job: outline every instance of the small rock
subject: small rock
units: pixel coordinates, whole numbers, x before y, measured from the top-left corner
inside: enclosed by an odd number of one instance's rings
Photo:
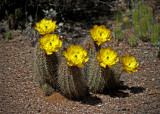
[[[158,94],[160,94],[160,90],[156,89],[152,89],[149,91],[149,95]]]
[[[130,37],[134,36],[134,34],[132,30],[130,29],[128,29],[124,31],[124,34],[125,38],[132,38]]]
[[[150,52],[146,51],[145,50],[144,54],[148,54]]]
[[[32,105],[29,103],[25,105],[25,108],[28,108]]]
[[[153,78],[152,77],[152,81],[155,81],[157,79]]]
[[[142,43],[137,43],[139,44],[137,45],[141,47],[142,45]]]
[[[37,112],[41,112],[41,109],[37,109]]]
[[[14,83],[10,83],[10,87],[14,87]]]

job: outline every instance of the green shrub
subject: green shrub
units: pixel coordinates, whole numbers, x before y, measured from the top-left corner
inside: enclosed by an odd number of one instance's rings
[[[11,39],[12,38],[12,34],[9,32],[8,31],[5,35],[5,40]]]

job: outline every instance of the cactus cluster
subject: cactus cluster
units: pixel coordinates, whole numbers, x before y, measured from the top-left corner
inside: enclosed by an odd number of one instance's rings
[[[137,42],[137,39],[139,39],[143,41],[151,41],[151,43],[155,45],[155,44],[159,44],[160,40],[159,39],[159,35],[158,31],[155,31],[156,27],[160,27],[159,24],[158,26],[154,20],[153,8],[151,7],[147,7],[144,3],[140,1],[135,6],[131,11],[129,9],[124,12],[124,13],[121,11],[116,11],[115,14],[115,21],[116,25],[114,29],[115,38],[121,40],[121,39],[125,33],[124,34],[122,33],[126,30],[124,29],[131,29],[134,33],[135,34],[131,37],[126,39],[129,39],[129,42],[130,46],[135,46]],[[123,23],[121,20],[120,15],[122,15],[123,19]],[[120,25],[122,26],[119,26]]]
[[[57,35],[48,33],[48,31],[54,31],[55,27],[56,27],[55,22],[49,21],[50,23],[54,25],[53,28],[43,28],[49,20],[44,20],[38,23],[36,29],[38,32],[43,33],[44,36],[40,39],[35,48],[35,69],[37,78],[41,86],[44,91],[45,95],[50,95],[54,92],[59,92],[67,98],[72,99],[78,100],[83,98],[91,93],[102,93],[107,89],[112,90],[118,87],[119,85],[122,68],[120,65],[118,56],[116,51],[109,48],[101,48],[100,45],[106,41],[110,41],[111,37],[111,33],[109,29],[108,29],[103,25],[100,26],[96,25],[90,31],[91,35],[84,40],[81,45],[72,45],[74,44],[69,45],[64,39],[62,47],[62,42]],[[138,63],[134,60],[133,62],[128,60],[135,58],[127,56],[127,61],[123,60],[124,68],[129,73],[133,71],[136,72],[136,68],[138,67]],[[48,24],[47,27],[51,27]],[[39,28],[42,27],[43,29]]]

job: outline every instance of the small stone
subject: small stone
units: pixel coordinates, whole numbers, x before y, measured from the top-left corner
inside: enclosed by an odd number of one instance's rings
[[[25,108],[28,108],[32,105],[29,103],[25,105]]]
[[[139,44],[137,45],[141,47],[142,45],[142,43],[137,43]]]
[[[160,90],[156,89],[152,89],[149,91],[149,95],[158,94],[160,94]]]
[[[144,54],[148,54],[150,52],[146,51],[145,50]]]
[[[152,81],[155,81],[157,79],[153,78],[152,77]]]
[[[41,112],[41,109],[37,109],[37,112]]]
[[[134,36],[134,34],[132,30],[130,29],[128,29],[124,31],[124,34],[125,38],[132,38],[130,37]]]
[[[14,87],[14,83],[10,83],[10,87]]]

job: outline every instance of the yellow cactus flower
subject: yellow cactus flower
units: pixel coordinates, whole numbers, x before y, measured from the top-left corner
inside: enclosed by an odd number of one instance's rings
[[[93,27],[94,28],[90,30],[90,33],[94,41],[97,41],[98,46],[105,42],[106,41],[110,41],[111,37],[111,34],[110,29],[105,29],[107,28],[103,25],[100,26],[96,25]]]
[[[97,58],[97,59],[102,67],[106,68],[106,66],[110,67],[115,64],[115,63],[119,61],[119,58],[117,56],[117,52],[116,52],[113,50],[109,48],[103,48],[105,49],[100,49],[100,53],[96,56]]]
[[[41,49],[46,51],[47,55],[51,55],[53,52],[57,52],[58,50],[62,45],[62,41],[60,40],[58,35],[54,34],[48,34],[46,35],[41,38],[40,38],[39,42],[40,40],[40,47],[39,45],[40,49]]]
[[[88,55],[87,57],[87,52],[82,46],[76,45],[70,45],[67,50],[63,52],[63,53],[65,57],[68,61],[67,63],[70,67],[71,66],[83,67],[84,63],[88,61],[89,59]]]
[[[52,20],[42,19],[41,21],[36,23],[35,31],[36,29],[38,31],[40,35],[43,35],[48,34],[54,32],[55,29],[59,27],[56,25],[56,21],[51,22],[53,21]]]
[[[132,73],[130,72],[137,72],[137,68],[139,65],[138,61],[137,63],[135,57],[131,57],[128,53],[126,56],[122,57],[122,60],[121,60],[123,67],[124,70],[130,74]]]

